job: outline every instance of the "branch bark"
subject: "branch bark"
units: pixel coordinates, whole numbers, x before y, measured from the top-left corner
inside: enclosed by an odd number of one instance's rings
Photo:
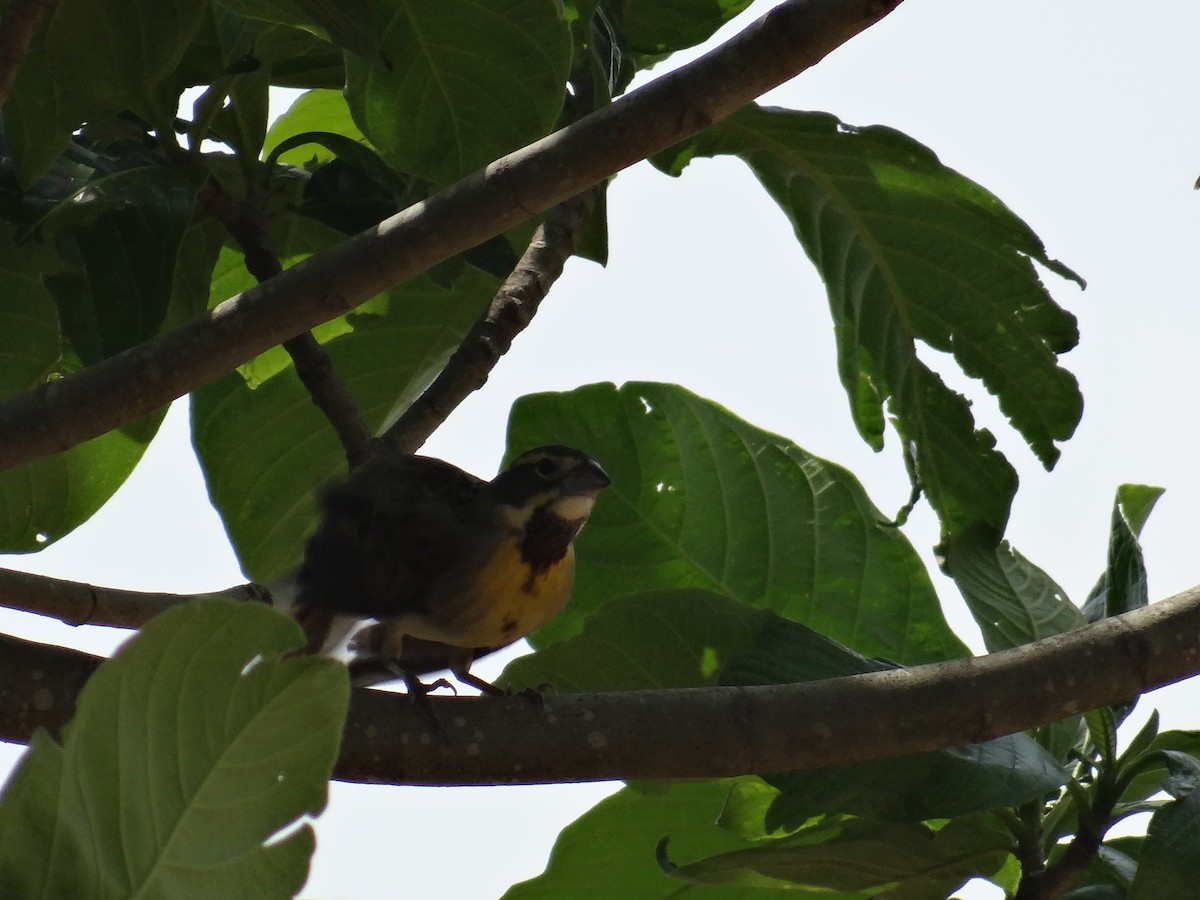
[[[0,569],[0,606],[54,618],[70,625],[98,625],[125,628],[138,628],[166,608],[199,599],[205,596],[219,596],[241,601],[268,601],[266,590],[253,583],[238,585],[211,594],[189,595],[116,589],[32,574],[9,569]]]
[[[209,381],[263,351],[350,310],[375,295],[546,210],[649,155],[701,131],[764,92],[795,76],[892,11],[902,0],[788,0],[721,47],[555,133],[501,159],[419,204],[235,297],[188,324],[77,373],[42,385],[0,404],[0,470],[65,449],[106,432]]]
[[[1130,698],[1200,672],[1200,586],[1142,609],[1025,646],[983,657],[802,684],[549,696],[540,705],[523,698],[429,698],[442,729],[436,734],[425,710],[402,695],[356,689],[334,777],[355,782],[429,785],[563,782],[613,779],[717,777],[791,770],[894,756],[987,740]],[[25,742],[38,724],[58,733],[69,718],[80,686],[99,660],[74,651],[0,637],[0,739]]]

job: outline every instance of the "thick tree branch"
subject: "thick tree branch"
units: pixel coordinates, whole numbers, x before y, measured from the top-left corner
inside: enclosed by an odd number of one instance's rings
[[[308,259],[183,326],[77,373],[54,381],[0,403],[0,469],[66,449],[154,409],[228,371],[265,350],[352,309],[373,296],[550,208],[647,156],[699,132],[765,92],[808,68],[845,42],[889,13],[902,0],[791,0],[775,8],[723,46],[557,132],[507,156],[369,230]]]
[[[335,777],[350,781],[407,784],[533,783],[613,779],[713,777],[791,770],[886,757],[987,740],[1129,698],[1200,672],[1200,586],[1140,610],[1018,648],[983,657],[802,684],[553,696],[538,705],[525,698],[432,698],[443,734],[434,733],[426,712],[404,696],[360,689],[355,692]],[[76,692],[98,660],[73,651],[0,637],[0,740],[25,741],[39,724],[57,733],[73,711]]]
[[[486,310],[455,351],[440,374],[426,390],[383,435],[383,439],[399,454],[415,453],[436,429],[467,396],[484,386],[491,371],[509,349],[516,336],[530,324],[541,302],[562,272],[567,260],[574,252],[580,234],[595,206],[596,196],[594,188],[570,199],[553,208],[535,232],[525,252]]]
[[[314,403],[331,424],[343,447],[348,463],[352,467],[365,459],[372,444],[372,436],[348,387],[334,367],[329,356],[309,330],[283,341],[283,347],[292,359],[297,375]],[[209,179],[201,189],[197,200],[223,225],[241,248],[248,271],[261,284],[283,272],[279,255],[270,238],[267,219],[265,195],[254,186],[249,189],[246,198],[240,201],[232,197],[213,179]]]
[[[4,105],[39,23],[54,4],[56,0],[11,0],[0,19],[0,106]]]
[[[253,583],[238,585],[211,594],[189,595],[135,591],[103,587],[7,569],[0,569],[0,606],[54,618],[70,625],[99,625],[126,628],[139,628],[164,609],[209,596],[219,596],[241,601],[266,601],[268,597],[264,589]]]

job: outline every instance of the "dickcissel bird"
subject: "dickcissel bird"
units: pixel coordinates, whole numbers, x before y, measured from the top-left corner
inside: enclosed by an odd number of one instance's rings
[[[497,689],[468,671],[474,659],[528,635],[558,614],[570,597],[574,576],[574,539],[589,517],[598,493],[611,482],[597,461],[579,450],[554,444],[523,453],[489,482],[433,457],[378,454],[354,470],[346,480],[321,495],[319,525],[307,543],[303,564],[296,578],[294,612],[305,629],[310,653],[329,649],[338,636],[339,624],[371,619],[378,621],[359,632],[351,643],[351,669],[357,683],[382,680],[380,671],[404,677],[411,689],[421,690],[420,675],[447,668],[460,680],[491,693]]]

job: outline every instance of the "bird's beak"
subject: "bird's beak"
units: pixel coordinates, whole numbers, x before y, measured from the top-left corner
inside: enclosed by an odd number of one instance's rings
[[[611,480],[599,463],[589,457],[585,462],[567,474],[563,480],[562,488],[563,494],[572,495],[582,495],[594,497],[601,490],[611,484]]]

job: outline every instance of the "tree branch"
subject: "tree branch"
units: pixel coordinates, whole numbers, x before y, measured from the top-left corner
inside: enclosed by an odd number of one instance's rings
[[[525,252],[488,307],[452,355],[440,374],[426,390],[382,436],[392,449],[401,454],[413,454],[465,398],[485,385],[491,371],[509,349],[516,336],[530,324],[541,302],[562,272],[567,260],[574,252],[580,234],[595,206],[597,189],[591,189],[554,207],[536,230]]]
[[[313,402],[331,424],[342,445],[349,464],[352,468],[367,457],[373,437],[348,386],[335,369],[329,356],[309,330],[282,342],[292,360],[297,374]],[[239,201],[229,195],[215,179],[210,178],[201,189],[197,199],[226,229],[242,250],[248,272],[261,284],[283,272],[279,256],[269,236],[264,194],[253,185],[248,188],[246,198]]]
[[[54,4],[56,0],[11,0],[0,21],[0,106],[4,105],[32,39],[42,19]]]
[[[547,137],[509,155],[363,233],[318,254],[222,304],[196,320],[88,368],[0,403],[0,470],[65,449],[106,432],[221,375],[263,351],[350,310],[375,295],[546,210],[649,155],[702,131],[764,92],[795,76],[889,13],[902,0],[788,0],[721,47]]]
[[[240,601],[268,601],[268,595],[261,586],[252,583],[237,585],[214,593],[191,595],[135,591],[103,587],[7,569],[0,569],[0,606],[54,618],[70,625],[98,625],[126,628],[139,628],[164,609],[209,596],[219,596]]]
[[[431,698],[429,704],[445,727],[435,734],[426,711],[402,695],[356,689],[334,777],[347,781],[402,784],[536,783],[614,779],[715,777],[793,770],[893,756],[987,740],[1130,698],[1200,672],[1200,586],[1148,607],[1025,646],[982,657],[801,684],[550,696],[540,705],[523,698]],[[99,660],[73,651],[0,637],[0,739],[25,742],[38,724],[58,733],[71,714],[78,689]]]

